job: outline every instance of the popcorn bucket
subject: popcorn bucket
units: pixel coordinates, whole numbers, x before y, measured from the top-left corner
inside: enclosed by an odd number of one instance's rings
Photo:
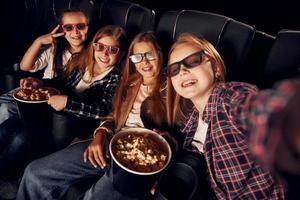
[[[117,133],[112,139],[109,146],[109,150],[112,158],[112,166],[111,166],[113,181],[113,186],[120,192],[128,196],[135,197],[145,197],[150,194],[150,190],[154,185],[155,181],[158,177],[159,173],[164,170],[169,163],[172,155],[170,146],[164,138],[154,131],[142,128],[128,128]]]

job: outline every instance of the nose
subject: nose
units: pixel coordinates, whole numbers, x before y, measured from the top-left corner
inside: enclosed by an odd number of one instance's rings
[[[182,62],[180,65],[180,69],[179,74],[182,75],[188,73],[189,73],[189,69],[187,68],[186,67]]]
[[[149,63],[149,61],[146,57],[146,56],[143,55],[142,57],[142,61],[140,62]]]
[[[104,54],[108,56],[109,54],[108,49],[106,47],[103,52]]]
[[[80,32],[76,26],[74,26],[73,31],[76,33],[80,33]]]

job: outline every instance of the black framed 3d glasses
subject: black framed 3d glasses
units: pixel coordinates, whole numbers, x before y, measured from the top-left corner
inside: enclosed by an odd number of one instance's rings
[[[201,50],[186,57],[180,61],[173,63],[167,66],[167,73],[169,77],[173,77],[180,73],[181,65],[184,65],[187,69],[193,68],[201,64],[203,60],[203,55],[205,55],[205,51],[203,50]]]

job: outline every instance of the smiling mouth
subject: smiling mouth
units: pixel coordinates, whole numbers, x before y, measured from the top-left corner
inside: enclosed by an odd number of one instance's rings
[[[80,36],[75,36],[70,38],[73,38],[71,39],[77,40],[81,40],[82,37]]]
[[[142,67],[142,70],[146,72],[148,72],[152,70],[152,66],[145,66],[147,67]]]
[[[197,80],[195,79],[188,79],[190,80],[183,81],[181,84],[182,87],[184,88],[189,87],[197,83]]]
[[[108,63],[109,61],[109,59],[105,59],[105,58],[98,57],[98,60],[104,63]]]

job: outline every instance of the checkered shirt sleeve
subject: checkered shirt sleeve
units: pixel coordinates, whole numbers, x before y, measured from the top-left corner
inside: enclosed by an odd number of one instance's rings
[[[90,118],[99,119],[109,114],[111,110],[112,106],[112,100],[117,86],[120,78],[120,73],[116,66],[110,73],[106,75],[103,79],[96,81],[90,85],[90,87],[84,91],[82,95],[77,95],[72,93],[68,96],[68,100],[64,111],[68,112],[80,117],[85,117]],[[79,81],[75,81],[71,83],[75,83]]]

